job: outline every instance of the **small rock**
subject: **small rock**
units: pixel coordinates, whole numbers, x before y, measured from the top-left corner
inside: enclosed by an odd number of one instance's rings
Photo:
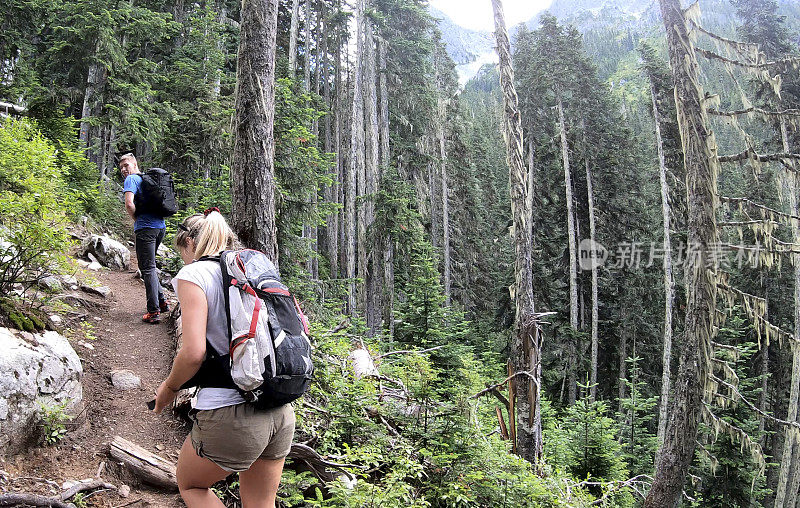
[[[85,348],[90,350],[94,350],[94,346],[91,344],[80,340],[78,344]]]
[[[165,449],[164,445],[160,444],[156,444],[155,447],[157,450],[162,451]]]
[[[60,280],[54,276],[47,276],[40,279],[39,278],[38,285],[47,291],[55,293],[62,291],[62,285]]]
[[[89,266],[90,264],[90,263],[84,260],[80,259],[76,259],[76,263],[80,266],[85,268]]]
[[[98,271],[103,267],[98,262],[92,262],[86,267],[90,270],[94,271]]]
[[[89,251],[86,255],[90,262],[99,263],[98,259],[95,256],[95,255],[90,252]]]
[[[60,326],[63,322],[63,321],[62,317],[56,314],[54,314],[49,316],[49,318],[51,322],[54,326]]]
[[[106,286],[100,286],[96,287],[85,285],[80,286],[81,291],[104,298],[107,298],[112,292],[110,288]]]
[[[94,320],[99,322],[102,321],[102,320],[103,319],[98,316],[94,316],[93,318]]]
[[[69,275],[61,275],[60,278],[62,283],[69,286],[74,286],[79,284],[78,280],[73,276]]]
[[[119,390],[128,390],[138,388],[141,386],[141,381],[139,377],[131,371],[122,369],[124,370],[113,370],[110,374],[112,385]]]
[[[118,493],[120,497],[125,498],[129,497],[130,493],[131,493],[131,489],[128,485],[124,484],[118,488]]]

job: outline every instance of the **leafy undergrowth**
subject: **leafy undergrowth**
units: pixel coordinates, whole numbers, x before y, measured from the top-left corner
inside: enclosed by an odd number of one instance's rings
[[[339,507],[370,507],[582,506],[595,498],[587,491],[571,487],[577,482],[545,465],[543,474],[535,474],[529,463],[509,453],[509,442],[499,437],[494,404],[490,401],[469,398],[484,387],[491,374],[485,366],[497,364],[481,361],[470,349],[447,347],[426,353],[404,353],[386,356],[378,365],[380,377],[357,378],[346,359],[359,341],[356,327],[332,333],[335,323],[317,323],[315,334],[315,380],[309,392],[295,405],[298,419],[295,441],[307,443],[333,462],[353,465],[348,470],[355,481],[342,477],[325,485],[308,472],[300,472],[290,463],[284,472],[279,495],[282,506]],[[237,504],[234,476],[216,490],[233,506]],[[376,341],[367,345],[374,358],[390,349]]]

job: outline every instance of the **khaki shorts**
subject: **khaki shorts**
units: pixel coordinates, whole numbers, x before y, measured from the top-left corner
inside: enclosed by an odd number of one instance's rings
[[[273,460],[284,458],[290,451],[295,428],[295,414],[291,404],[286,404],[277,408],[266,410],[257,410],[250,404],[245,403],[211,410],[190,411],[194,422],[190,435],[192,444],[198,456],[207,458],[225,470],[233,472],[246,471],[259,458]]]

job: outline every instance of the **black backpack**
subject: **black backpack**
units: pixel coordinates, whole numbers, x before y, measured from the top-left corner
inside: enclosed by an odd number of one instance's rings
[[[136,215],[144,213],[161,217],[166,217],[174,215],[178,210],[178,205],[173,181],[170,173],[161,168],[152,168],[141,174],[142,182],[139,190],[134,197],[134,202],[136,209]]]
[[[306,391],[313,374],[308,323],[296,299],[282,282],[275,266],[263,252],[249,249],[223,251],[219,258],[203,257],[200,261],[218,262],[221,266],[228,329],[229,351],[221,355],[208,343],[206,358],[198,374],[183,386],[224,387],[237,389],[247,401],[262,409],[277,407],[297,399]]]

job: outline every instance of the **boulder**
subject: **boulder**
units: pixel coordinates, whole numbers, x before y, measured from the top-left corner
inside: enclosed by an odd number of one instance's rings
[[[53,331],[36,334],[25,334],[6,328],[0,328],[0,375],[0,457],[19,453],[40,441],[43,429],[41,422],[41,405],[50,406],[65,404],[65,413],[69,415],[79,414],[82,406],[82,366],[78,356],[65,337]]]
[[[57,277],[50,275],[38,279],[38,285],[43,289],[51,293],[56,293],[61,292],[63,288],[61,281]]]
[[[162,242],[157,249],[156,257],[156,261],[157,267],[163,269],[173,266],[175,261],[179,258],[179,254],[172,249],[168,247]]]
[[[105,286],[97,286],[81,285],[80,288],[83,292],[104,298],[106,298],[111,295],[112,291],[109,287]]]
[[[80,252],[82,256],[86,256],[93,255],[100,264],[114,270],[127,270],[130,265],[130,253],[129,249],[119,242],[107,236],[92,235],[83,242]]]

